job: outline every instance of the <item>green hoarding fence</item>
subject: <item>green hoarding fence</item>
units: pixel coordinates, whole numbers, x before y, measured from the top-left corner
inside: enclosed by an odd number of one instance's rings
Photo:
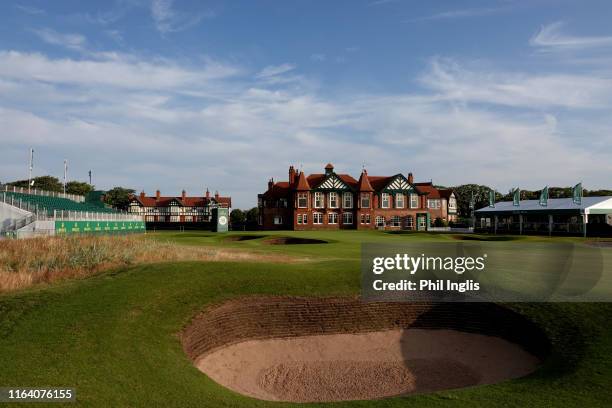
[[[117,234],[138,233],[142,233],[146,230],[144,221],[123,221],[119,220],[115,221],[100,221],[91,220],[87,221],[55,221],[55,234],[58,235],[81,234]]]

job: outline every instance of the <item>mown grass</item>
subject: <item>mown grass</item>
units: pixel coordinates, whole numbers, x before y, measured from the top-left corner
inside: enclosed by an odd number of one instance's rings
[[[257,294],[320,295],[351,295],[359,293],[359,243],[365,241],[391,242],[397,239],[437,240],[451,238],[431,236],[392,236],[388,234],[343,232],[339,233],[288,233],[335,241],[324,245],[297,245],[283,248],[250,241],[226,242],[222,235],[183,235],[163,234],[145,238],[155,240],[172,240],[187,248],[199,246],[226,248],[242,247],[266,253],[282,253],[307,257],[310,261],[285,264],[274,262],[172,262],[122,267],[86,279],[65,281],[61,283],[0,296],[0,386],[74,386],[80,406],[119,407],[283,407],[304,405],[265,402],[244,397],[219,386],[197,370],[183,352],[177,335],[194,315],[208,304],[230,298]],[[527,377],[499,384],[404,398],[332,404],[340,407],[527,406],[609,406],[612,394],[612,306],[601,304],[521,304],[509,305],[542,326],[553,343],[552,354],[540,370]],[[306,406],[333,406],[329,404],[306,404]]]

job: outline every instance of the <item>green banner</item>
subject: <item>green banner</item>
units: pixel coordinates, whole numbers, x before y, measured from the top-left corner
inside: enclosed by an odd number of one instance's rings
[[[583,193],[582,183],[578,183],[573,187],[572,191],[572,195],[574,204],[581,205],[581,204]]]
[[[82,234],[127,233],[132,233],[145,232],[145,223],[142,221],[94,221],[55,221],[55,235]]]
[[[520,190],[518,187],[514,190],[513,195],[513,206],[520,206]]]

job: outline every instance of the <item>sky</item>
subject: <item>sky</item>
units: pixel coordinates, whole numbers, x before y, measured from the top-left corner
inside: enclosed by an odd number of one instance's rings
[[[468,183],[486,184],[504,193],[514,187],[531,189],[582,182],[586,188],[612,188],[612,1],[497,0],[479,1],[353,0],[320,1],[310,0],[182,1],[178,0],[40,1],[0,1],[0,182],[28,178],[28,149],[35,149],[34,176],[51,174],[62,179],[64,158],[69,161],[69,179],[86,181],[90,169],[97,189],[125,186],[152,194],[159,188],[163,195],[179,195],[184,188],[190,195],[203,195],[206,188],[232,197],[235,209],[255,207],[257,194],[266,190],[268,179],[286,180],[289,164],[308,173],[318,173],[330,161],[338,172],[358,176],[365,165],[370,175],[414,174],[416,180],[450,186]]]

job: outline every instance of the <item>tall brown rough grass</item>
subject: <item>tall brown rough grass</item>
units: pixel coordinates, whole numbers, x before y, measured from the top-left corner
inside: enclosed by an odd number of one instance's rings
[[[38,284],[73,278],[85,277],[112,268],[142,263],[191,260],[214,261],[289,261],[289,258],[242,252],[219,248],[184,246],[171,243],[149,240],[139,236],[75,236],[71,237],[52,237],[17,240],[0,240],[0,293],[26,288]]]

